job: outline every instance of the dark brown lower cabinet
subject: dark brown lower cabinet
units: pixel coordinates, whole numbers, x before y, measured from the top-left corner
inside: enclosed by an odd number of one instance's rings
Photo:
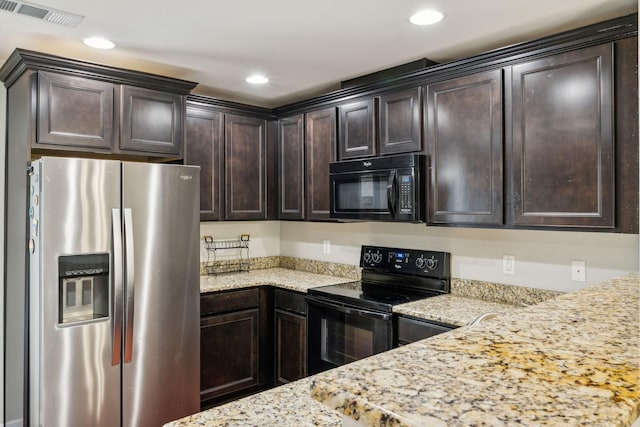
[[[201,313],[201,404],[203,408],[218,404],[259,391],[272,385],[273,379],[273,359],[269,349],[272,345],[272,335],[271,331],[273,306],[271,289],[264,287],[202,294],[200,299]]]
[[[397,345],[399,346],[404,345],[446,332],[456,328],[455,326],[435,323],[407,316],[399,315],[397,318]]]
[[[282,384],[297,380],[306,376],[306,317],[301,315],[290,313],[276,309],[275,314],[276,356],[276,380],[277,384]]]
[[[201,400],[204,401],[258,385],[259,377],[259,339],[258,332],[259,308],[201,318]]]
[[[283,384],[303,378],[307,376],[306,361],[307,345],[307,327],[306,306],[303,293],[275,289],[275,384]]]

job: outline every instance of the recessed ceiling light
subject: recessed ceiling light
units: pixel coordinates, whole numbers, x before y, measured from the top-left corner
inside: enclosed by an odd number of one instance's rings
[[[107,39],[100,37],[90,37],[83,40],[84,44],[91,47],[99,49],[111,49],[115,47],[115,43]]]
[[[412,23],[416,25],[430,25],[438,22],[442,20],[444,16],[441,12],[434,10],[425,10],[418,12],[410,17],[409,20]]]
[[[253,84],[265,84],[269,82],[268,78],[262,75],[256,75],[253,75],[246,78],[246,82]]]

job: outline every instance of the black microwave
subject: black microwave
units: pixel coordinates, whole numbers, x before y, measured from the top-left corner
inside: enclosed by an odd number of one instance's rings
[[[422,180],[426,171],[426,156],[419,154],[403,154],[337,162],[330,163],[330,218],[349,220],[368,220],[410,222],[423,222],[425,217],[425,186]]]

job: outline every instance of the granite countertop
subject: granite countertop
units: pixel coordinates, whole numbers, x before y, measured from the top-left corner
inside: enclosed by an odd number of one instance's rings
[[[463,326],[471,324],[477,317],[485,313],[491,312],[500,315],[507,313],[513,310],[518,310],[521,308],[514,305],[458,296],[448,294],[398,305],[393,308],[394,313],[406,315],[456,326]]]
[[[557,297],[533,306],[511,311],[477,325],[464,327],[319,374],[312,380],[311,393],[314,398],[365,425],[388,426],[459,426],[480,425],[501,426],[516,425],[529,426],[549,425],[629,426],[640,414],[640,277],[635,273],[628,276]]]
[[[305,293],[311,288],[322,286],[349,282],[353,279],[280,268],[272,268],[247,272],[229,273],[200,277],[200,289],[201,293],[238,289],[255,286],[268,285]],[[469,324],[480,315],[489,312],[503,314],[518,307],[513,305],[449,294],[398,305],[393,308],[394,313],[407,315],[422,319],[435,321],[456,326],[461,326]]]
[[[309,288],[349,282],[354,280],[347,278],[306,272],[282,268],[272,268],[246,272],[230,273],[225,273],[217,275],[200,276],[200,293],[213,292],[251,287],[255,286],[268,285],[279,287],[285,289],[306,293]]]
[[[191,416],[166,424],[165,427],[192,427],[199,426],[216,427],[239,426],[294,426],[298,427],[315,426],[338,427],[342,426],[342,417],[335,411],[328,408],[310,397],[309,390],[313,376],[284,385],[207,410]]]

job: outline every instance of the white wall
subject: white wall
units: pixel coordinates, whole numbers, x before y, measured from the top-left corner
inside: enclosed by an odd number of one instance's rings
[[[205,235],[211,236],[215,239],[236,239],[241,234],[250,234],[250,240],[249,249],[251,257],[257,257],[276,256],[280,255],[280,222],[274,221],[246,222],[237,221],[239,222],[201,222],[200,231],[201,237]],[[201,242],[201,262],[207,261],[207,254]]]
[[[4,191],[6,132],[6,90],[4,85],[0,85],[0,201],[4,201]],[[3,425],[4,415],[4,362],[3,358],[4,352],[4,280],[2,280],[3,285],[0,294],[0,334],[2,337],[3,351],[0,351],[0,425]],[[4,278],[4,243],[0,247],[0,277]],[[4,242],[4,220],[0,221],[0,242]],[[0,202],[0,218],[4,218],[4,202]]]
[[[634,271],[639,270],[639,235],[549,231],[472,229],[436,227],[427,227],[423,224],[403,224],[366,222],[337,224],[329,223],[281,222],[280,247],[281,255],[352,264],[358,264],[360,245],[374,245],[446,251],[452,253],[452,275],[456,277],[547,289],[571,291]],[[570,264],[573,259],[586,261],[586,282],[571,282]],[[502,258],[504,254],[516,256],[515,275],[502,274]],[[323,254],[323,242],[327,238],[331,243],[331,254]]]

